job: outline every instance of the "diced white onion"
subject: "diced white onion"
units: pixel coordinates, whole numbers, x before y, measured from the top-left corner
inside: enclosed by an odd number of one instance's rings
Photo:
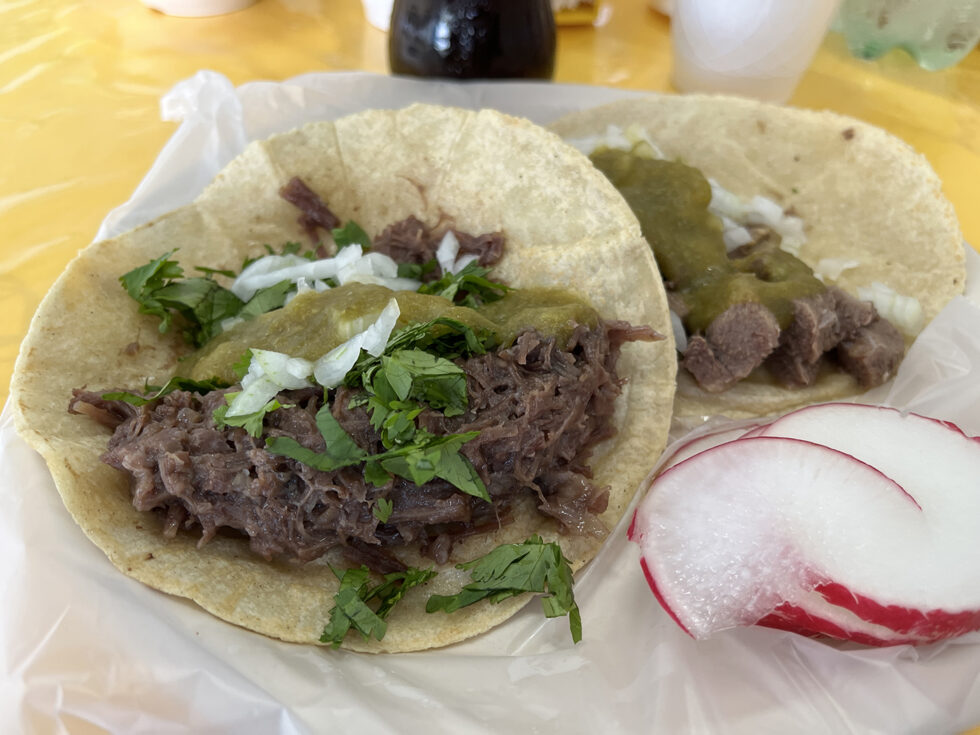
[[[252,349],[252,357],[248,372],[241,381],[242,390],[232,401],[226,415],[235,416],[253,413],[259,410],[282,390],[302,388],[308,385],[313,366],[311,362],[302,358],[295,358],[283,353],[268,350]]]
[[[343,380],[347,373],[355,364],[359,356],[361,347],[364,341],[364,333],[361,332],[319,358],[314,364],[314,379],[326,389],[334,388]]]
[[[469,253],[471,254],[465,254],[459,257],[452,266],[452,273],[458,273],[469,264],[478,260],[480,258],[475,254]]]
[[[880,315],[885,318],[903,332],[910,335],[915,335],[920,331],[924,318],[922,307],[916,298],[900,294],[885,284],[875,281],[868,287],[858,287],[857,292],[860,299],[872,302]]]
[[[675,343],[675,347],[678,352],[683,353],[687,350],[687,334],[680,316],[672,310],[669,312]]]
[[[443,274],[454,272],[453,267],[456,261],[460,245],[459,241],[453,232],[449,230],[444,235],[436,251],[436,258]]]
[[[765,225],[771,228],[775,229],[779,224],[784,215],[783,209],[775,202],[765,197],[756,194],[748,203],[745,209],[745,220],[748,224],[757,225]]]
[[[328,389],[337,387],[356,362],[360,354],[360,350],[364,349],[374,356],[381,355],[400,314],[400,310],[396,299],[390,299],[386,306],[370,326],[328,352],[317,360],[313,366],[313,376],[319,384]]]
[[[860,262],[856,260],[845,259],[841,258],[824,258],[819,260],[813,270],[816,277],[823,282],[836,282],[844,271],[860,266]]]
[[[708,209],[719,218],[730,220],[735,227],[746,219],[746,206],[738,196],[724,189],[716,180],[708,178],[712,193],[712,197]]]
[[[616,125],[609,125],[603,134],[574,139],[567,139],[566,142],[587,155],[599,148],[607,148],[625,150],[632,150],[639,155],[654,158],[664,158],[662,152],[642,126],[632,124],[624,130]]]
[[[243,318],[235,316],[237,317],[230,317],[225,319],[220,322],[221,331],[226,331],[232,328],[238,324],[245,321]]]
[[[340,250],[335,257],[310,261],[297,255],[271,255],[262,257],[245,268],[229,289],[244,301],[248,301],[259,289],[268,287],[285,280],[308,287],[321,291],[327,289],[326,278],[336,279],[340,285],[349,282],[373,283],[397,290],[417,290],[420,284],[416,279],[397,278],[397,263],[387,255],[375,252],[364,253],[359,244],[353,244]]]
[[[392,297],[372,325],[363,331],[364,339],[361,348],[376,358],[383,352],[400,315],[400,310],[397,300]]]
[[[801,247],[807,242],[801,217],[787,214],[778,203],[768,198],[757,195],[747,202],[742,201],[738,196],[725,189],[715,180],[709,178],[712,194],[709,210],[722,220],[723,230],[726,246],[729,250],[751,241],[751,236],[745,225],[767,227],[780,236],[780,249],[799,257]]]
[[[723,227],[723,237],[727,252],[729,252],[741,246],[752,242],[752,236],[748,230],[727,217],[722,217]]]

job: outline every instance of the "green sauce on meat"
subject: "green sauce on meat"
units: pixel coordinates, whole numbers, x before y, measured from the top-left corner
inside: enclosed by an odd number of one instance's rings
[[[216,376],[232,383],[237,381],[232,365],[250,348],[272,350],[313,361],[370,325],[393,296],[397,300],[401,311],[398,327],[446,316],[479,331],[491,332],[501,346],[509,346],[523,329],[534,328],[546,336],[554,336],[561,345],[569,338],[575,322],[594,327],[599,321],[595,310],[571,293],[558,289],[522,289],[510,291],[501,299],[476,309],[453,304],[445,298],[406,291],[394,292],[382,286],[354,283],[317,293],[312,291],[298,295],[284,307],[236,325],[213,339],[184,363],[180,372],[199,381]]]
[[[591,155],[592,162],[615,185],[637,216],[644,236],[651,246],[663,277],[690,309],[684,320],[686,328],[693,332],[704,331],[715,318],[735,303],[760,302],[772,311],[783,329],[792,321],[792,300],[821,292],[825,287],[801,260],[779,249],[775,242],[764,243],[745,257],[730,259],[726,251],[720,222],[708,210],[711,197],[710,185],[698,170],[678,162],[655,159],[616,149],[600,149]]]

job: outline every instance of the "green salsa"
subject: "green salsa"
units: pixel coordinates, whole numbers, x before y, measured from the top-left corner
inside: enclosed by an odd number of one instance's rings
[[[553,336],[562,344],[566,343],[575,322],[595,327],[599,316],[592,307],[567,291],[541,288],[512,290],[499,300],[476,309],[455,305],[443,297],[406,291],[394,292],[382,286],[354,283],[317,293],[312,291],[298,295],[284,307],[238,324],[211,340],[182,365],[181,373],[196,380],[218,377],[232,383],[238,382],[232,366],[250,348],[272,350],[313,361],[371,325],[391,298],[396,298],[400,311],[397,327],[444,317],[461,322],[477,331],[490,332],[503,347],[512,344],[522,330],[533,327],[546,336]]]
[[[772,241],[763,244],[744,257],[729,259],[720,222],[707,210],[711,200],[711,187],[700,171],[682,163],[646,157],[627,151],[605,148],[592,153],[591,159],[621,193],[639,220],[643,234],[651,246],[663,278],[682,299],[689,310],[684,320],[686,329],[693,332],[703,331],[726,309],[737,303],[760,302],[772,310],[783,329],[792,321],[792,300],[824,291],[825,287],[801,260],[783,251]]]

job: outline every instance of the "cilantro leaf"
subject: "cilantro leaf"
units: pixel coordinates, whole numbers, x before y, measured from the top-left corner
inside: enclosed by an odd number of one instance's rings
[[[194,269],[199,272],[209,276],[218,275],[233,279],[238,275],[235,272],[227,269],[217,269],[204,266],[195,266]]]
[[[365,463],[364,474],[364,479],[376,487],[382,487],[390,482],[391,476],[382,468],[378,462],[369,460]],[[384,524],[387,520],[387,517],[383,518],[374,513],[375,517]]]
[[[412,350],[399,350],[390,355],[382,356],[382,367],[389,383],[401,400],[405,400],[410,396],[416,400],[423,401],[436,410],[441,410],[447,417],[463,414],[468,404],[466,390],[466,373],[458,366],[449,360],[420,350]]]
[[[412,349],[424,351],[450,360],[460,357],[483,354],[497,345],[498,340],[492,332],[482,330],[478,332],[471,327],[457,320],[445,317],[439,317],[432,320],[409,325],[398,330],[391,335],[385,348],[381,355],[376,357],[364,352],[347,375],[344,382],[349,387],[356,387],[369,384],[375,372],[381,364],[384,357],[393,355],[396,351]]]
[[[174,376],[163,386],[145,385],[143,390],[151,395],[140,395],[129,391],[109,392],[102,394],[102,398],[108,400],[121,400],[136,406],[141,406],[152,402],[177,390],[189,391],[201,394],[205,394],[212,391],[229,387],[229,383],[215,376],[209,380],[200,381],[178,376]]]
[[[422,285],[419,289],[418,293],[437,295],[459,304],[474,307],[500,299],[512,288],[503,284],[489,280],[486,276],[491,269],[479,266],[474,260],[455,273],[448,272],[437,280]]]
[[[465,493],[492,502],[489,493],[470,462],[458,452],[461,446],[478,435],[477,431],[447,435],[435,435],[419,430],[412,443],[373,457],[387,471],[421,485],[437,477],[444,479]]]
[[[384,577],[384,582],[369,592],[369,599],[375,598],[381,601],[376,613],[380,618],[385,618],[397,602],[401,600],[408,590],[429,581],[438,574],[433,569],[420,569],[411,567],[403,572],[388,573]]]
[[[283,306],[287,296],[293,289],[293,283],[286,281],[258,290],[246,304],[230,290],[220,285],[212,276],[219,275],[232,278],[237,274],[228,270],[197,267],[205,276],[183,278],[184,273],[180,264],[170,258],[177,250],[171,250],[158,258],[121,276],[119,280],[129,295],[138,302],[140,313],[156,316],[161,320],[159,332],[166,333],[176,321],[185,339],[195,347],[200,347],[222,331],[222,324],[225,320],[237,317],[248,319]],[[311,250],[308,255],[316,256]],[[243,268],[251,261],[246,260]]]
[[[346,570],[340,578],[341,583],[338,591],[334,596],[334,606],[330,612],[330,619],[320,638],[322,643],[331,643],[334,648],[338,647],[352,626],[367,640],[372,634],[380,641],[385,634],[387,625],[366,603],[368,590],[367,585],[370,570],[365,566]]]
[[[360,244],[365,252],[370,249],[372,242],[370,236],[354,221],[350,219],[343,227],[333,229],[331,232],[338,251],[347,246],[353,244]]]
[[[397,273],[398,277],[415,279],[416,280],[422,280],[424,276],[438,267],[437,261],[434,257],[421,264],[411,263],[398,263],[397,268]]]
[[[183,275],[183,269],[177,262],[169,259],[177,250],[172,250],[143,266],[134,269],[120,276],[119,280],[129,295],[137,301],[142,301],[146,293],[164,285],[168,280],[178,278]]]
[[[162,334],[168,331],[171,323],[171,315],[166,307],[153,298],[154,291],[162,287],[171,279],[180,278],[183,274],[183,270],[177,262],[169,259],[176,250],[172,250],[147,264],[132,270],[120,276],[119,280],[129,295],[140,304],[139,312],[161,318],[159,330]]]
[[[365,462],[365,478],[377,487],[387,483],[386,473],[395,474],[419,485],[438,477],[446,480],[463,492],[490,502],[489,493],[470,462],[459,453],[460,446],[478,435],[477,431],[447,435],[434,435],[421,430],[413,430],[410,441],[378,454],[370,455],[358,446],[339,424],[330,411],[329,404],[325,404],[317,413],[316,422],[326,446],[322,453],[306,448],[290,437],[274,437],[267,440],[265,448],[273,454],[290,458],[321,471],[331,471]]]
[[[384,575],[382,582],[373,588],[368,585],[370,573],[366,566],[344,570],[343,576],[338,575],[341,581],[340,588],[334,596],[334,606],[330,612],[330,619],[320,638],[321,642],[331,644],[334,649],[338,647],[352,627],[367,640],[373,635],[379,641],[385,635],[387,627],[385,619],[393,608],[404,596],[408,590],[428,581],[437,575],[435,570],[411,568],[401,572],[395,572]],[[373,611],[368,604],[376,600],[379,604]]]
[[[267,440],[265,448],[273,454],[294,459],[306,465],[322,471],[331,471],[344,467],[356,465],[368,459],[368,454],[357,445],[332,415],[329,404],[325,403],[319,410],[316,416],[316,424],[326,444],[325,452],[319,453],[304,447],[291,437],[275,437]]]
[[[387,522],[393,511],[393,502],[387,498],[379,497],[376,502],[376,504],[372,511],[373,516],[379,520],[379,522],[383,524]]]
[[[582,639],[581,615],[572,591],[573,579],[570,566],[557,543],[544,543],[539,536],[535,535],[522,543],[501,545],[481,558],[456,566],[470,572],[472,582],[466,585],[455,595],[431,595],[427,601],[426,612],[442,611],[450,613],[484,599],[495,603],[526,592],[545,594],[542,600],[543,613],[548,617],[569,616],[569,625],[573,641],[577,643]]]
[[[271,286],[260,289],[241,307],[236,316],[246,319],[251,319],[264,313],[278,309],[284,306],[287,295],[294,289],[294,284],[287,279]]]
[[[232,416],[227,416],[227,412],[233,399],[239,394],[237,392],[226,394],[226,404],[215,409],[213,413],[213,418],[217,428],[223,428],[227,426],[243,427],[250,436],[257,437],[261,436],[264,419],[267,413],[283,408],[290,408],[292,404],[280,404],[278,400],[274,398],[268,402],[259,410],[251,413]]]
[[[248,349],[232,364],[231,369],[236,376],[240,381],[248,373],[253,355],[251,349]]]
[[[152,292],[151,299],[164,308],[174,311],[182,316],[188,325],[185,329],[185,337],[195,346],[201,346],[221,332],[221,322],[238,314],[245,304],[236,295],[210,278],[191,278],[180,281],[172,281]]]

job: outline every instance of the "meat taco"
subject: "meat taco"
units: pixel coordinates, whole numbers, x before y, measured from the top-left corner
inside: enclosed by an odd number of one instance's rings
[[[576,610],[564,584],[595,552],[622,514],[667,439],[677,362],[665,334],[670,324],[661,278],[635,218],[613,187],[583,156],[540,127],[497,113],[418,105],[400,111],[373,111],[311,125],[249,145],[193,203],[123,235],[92,244],[71,263],[38,309],[16,365],[11,395],[18,431],[44,456],[68,511],[117,568],[149,586],[190,599],[220,618],[284,641],[332,643],[356,650],[399,652],[445,645],[480,633],[512,616],[530,598],[521,582],[459,595],[464,585],[478,585],[478,561],[503,548],[517,560],[539,554],[549,616]]]
[[[680,364],[675,409],[677,418],[724,414],[734,417],[761,416],[808,403],[856,394],[890,379],[914,336],[965,284],[965,256],[955,214],[929,164],[906,144],[878,128],[832,113],[786,108],[736,98],[662,95],[621,101],[565,116],[549,127],[585,152],[614,182],[637,213],[666,283],[677,334]]]

